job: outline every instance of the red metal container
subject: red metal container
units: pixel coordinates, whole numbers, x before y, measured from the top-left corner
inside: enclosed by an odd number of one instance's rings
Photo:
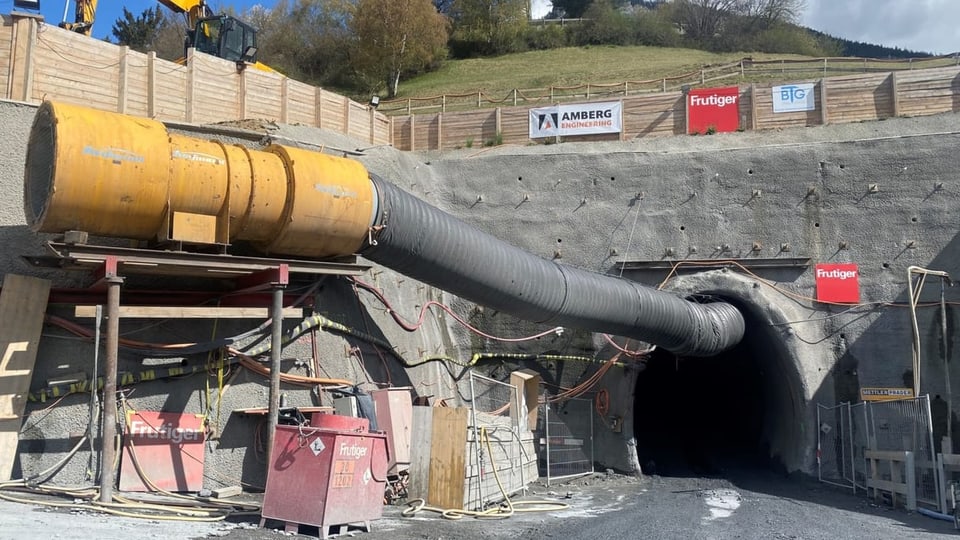
[[[320,537],[326,538],[332,525],[363,524],[369,532],[369,521],[381,517],[387,470],[386,437],[381,432],[351,431],[303,426],[277,425],[275,439],[263,502],[262,518],[286,521],[288,530],[296,531],[298,523],[320,527]]]

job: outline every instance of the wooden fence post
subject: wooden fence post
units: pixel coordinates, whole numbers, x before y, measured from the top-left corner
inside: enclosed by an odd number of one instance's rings
[[[371,145],[375,144],[376,138],[376,110],[371,106],[369,109],[370,116],[369,123],[369,141]]]
[[[281,100],[280,121],[283,123],[289,123],[289,100],[288,89],[289,77],[283,76],[281,80]]]
[[[11,80],[9,84],[13,100],[30,101],[32,97],[36,42],[37,38],[37,24],[33,18],[17,16],[13,34],[11,72]]]
[[[442,127],[443,119],[443,113],[437,114],[437,149],[442,151],[443,143],[443,125]]]
[[[410,151],[414,151],[416,149],[415,142],[415,132],[416,134],[415,125],[415,115],[410,115],[409,127]]]
[[[191,48],[187,50],[187,67],[185,97],[185,122],[193,122],[194,116],[195,80],[195,50]],[[241,101],[243,98],[243,90],[241,90]]]
[[[495,110],[495,135],[502,133],[501,107],[497,107]]]
[[[245,69],[240,72],[239,87],[239,102],[238,106],[239,112],[239,119],[245,119],[247,116],[247,92],[248,88],[247,81],[247,70]]]
[[[343,134],[348,135],[350,134],[350,121],[351,111],[350,100],[347,96],[343,96],[343,107],[344,121]]]
[[[128,90],[129,82],[128,80],[129,74],[128,64],[129,60],[129,46],[124,45],[119,47],[119,65],[118,88],[118,95],[117,112],[123,114],[127,113]]]
[[[624,99],[619,100],[620,104],[620,129],[619,140],[622,141],[626,140],[626,128],[625,121],[626,117],[624,107]]]
[[[819,82],[820,92],[821,120],[821,124],[825,125],[829,123],[828,105],[827,101],[828,97],[826,82],[827,79],[823,78]]]
[[[895,71],[890,74],[892,106],[893,117],[900,117],[900,98],[899,93],[898,72]]]
[[[147,115],[151,118],[155,118],[157,114],[156,106],[157,98],[157,92],[156,53],[151,50],[147,55],[147,94],[146,98],[147,102]]]
[[[323,108],[324,104],[323,95],[324,90],[320,87],[315,87],[315,94],[314,98],[315,102],[315,123],[317,128],[323,128]]]
[[[758,122],[757,116],[758,112],[757,102],[756,85],[751,82],[750,88],[750,92],[751,106],[750,110],[751,118],[751,123],[750,130],[757,130]]]

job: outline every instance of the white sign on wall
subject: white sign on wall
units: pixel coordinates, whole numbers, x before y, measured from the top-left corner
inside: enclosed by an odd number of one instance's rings
[[[622,131],[622,106],[620,102],[606,102],[555,106],[529,109],[529,138],[537,138],[574,135],[617,133]]]
[[[801,84],[797,84],[777,86],[772,87],[773,109],[775,113],[805,111],[815,110],[815,95],[813,83],[805,83]]]

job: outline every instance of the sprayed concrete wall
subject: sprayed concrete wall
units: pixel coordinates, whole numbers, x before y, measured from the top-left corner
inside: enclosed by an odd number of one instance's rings
[[[388,147],[367,148],[358,158],[368,169],[444,210],[500,238],[539,255],[589,270],[617,273],[615,262],[690,259],[808,258],[815,262],[855,262],[860,265],[862,306],[852,308],[815,304],[812,267],[782,267],[750,275],[732,268],[674,275],[662,285],[681,294],[709,293],[731,300],[751,314],[746,353],[765,371],[760,385],[725,389],[734,393],[763,393],[762,433],[770,456],[789,470],[815,471],[815,405],[855,400],[860,386],[902,386],[910,368],[910,312],[889,302],[906,302],[906,267],[920,265],[957,274],[956,242],[960,188],[956,178],[960,117],[952,115],[765,133],[747,133],[634,142],[467,149],[436,154],[405,154]],[[316,350],[322,376],[349,379],[370,389],[380,385],[411,386],[417,394],[462,405],[468,389],[460,375],[474,353],[528,353],[589,357],[595,363],[554,360],[539,362],[485,361],[476,368],[503,379],[518,366],[540,370],[550,392],[577,384],[617,352],[601,336],[571,329],[523,343],[502,343],[469,331],[442,312],[430,311],[418,332],[406,333],[391,318],[388,309],[344,279],[330,277],[312,291],[317,311],[334,321],[381,338],[393,346],[391,352],[330,330],[305,334],[283,350],[285,372],[307,374]],[[211,428],[206,457],[206,481],[211,486],[240,483],[263,487],[262,418],[232,413],[236,409],[267,406],[267,380],[236,367],[224,373],[225,389],[218,389],[215,365],[211,373],[139,384],[127,391],[131,408],[207,413]],[[87,283],[89,276],[31,269],[18,256],[44,252],[43,242],[24,226],[20,189],[26,140],[34,109],[21,104],[0,104],[0,127],[7,142],[2,153],[0,218],[7,255],[0,263],[4,272],[39,274],[69,288]],[[70,449],[87,426],[89,395],[75,394],[57,403],[30,403],[22,433],[20,471],[28,475],[46,467]],[[611,369],[597,385],[610,393],[610,411],[596,425],[596,459],[603,466],[636,472],[635,416],[663,412],[634,410],[642,361]],[[377,266],[362,279],[381,288],[397,312],[412,321],[429,300],[442,301],[489,336],[518,337],[546,330],[459,300]],[[261,321],[124,321],[120,333],[147,342],[206,341],[252,329]],[[46,326],[33,383],[35,389],[59,374],[92,369],[93,346],[54,326]],[[945,394],[937,310],[921,309],[923,393]],[[365,146],[336,135],[297,126],[282,126],[269,134],[280,142],[295,141],[333,153]],[[99,466],[82,450],[57,477],[64,482],[84,482]],[[283,385],[288,405],[330,405],[329,393]],[[625,271],[623,275],[655,286],[667,279],[668,271]],[[140,372],[145,359],[122,350],[120,371]],[[123,287],[185,287],[181,281],[130,280]],[[956,324],[951,305],[947,339],[952,342]],[[723,392],[703,406],[724,407]],[[51,306],[50,312],[69,316],[70,306]],[[574,431],[584,431],[589,422],[570,419]],[[182,359],[188,366],[209,361],[205,356]]]

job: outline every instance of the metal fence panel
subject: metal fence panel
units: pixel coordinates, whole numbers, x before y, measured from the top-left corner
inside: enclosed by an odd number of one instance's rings
[[[859,489],[866,490],[867,472],[867,465],[865,451],[868,447],[867,410],[867,402],[861,402],[850,406],[851,418],[853,455],[854,489]]]
[[[912,399],[875,402],[868,402],[866,408],[867,413],[868,447],[876,450],[905,451],[912,451],[915,457],[917,498],[918,503],[934,508],[939,508],[938,475],[936,465],[929,396],[925,395]]]
[[[525,451],[521,436],[520,421],[521,416],[518,391],[515,386],[470,372],[471,410],[471,428],[468,438],[469,466],[464,507],[481,511],[487,504],[503,499],[500,486],[509,495],[525,488],[533,475],[525,473],[525,465],[529,462],[533,466],[534,456]]]
[[[541,443],[540,475],[546,478],[548,487],[552,481],[594,473],[593,426],[593,405],[591,399],[570,399],[560,402],[540,404],[538,418],[538,436]],[[585,432],[575,434],[563,417],[580,419],[589,418],[589,425]]]
[[[852,436],[853,432],[851,417],[851,407],[849,403],[842,403],[831,408],[817,404],[818,428],[818,445],[817,449],[818,465],[818,477],[822,482],[855,489],[854,453]]]

